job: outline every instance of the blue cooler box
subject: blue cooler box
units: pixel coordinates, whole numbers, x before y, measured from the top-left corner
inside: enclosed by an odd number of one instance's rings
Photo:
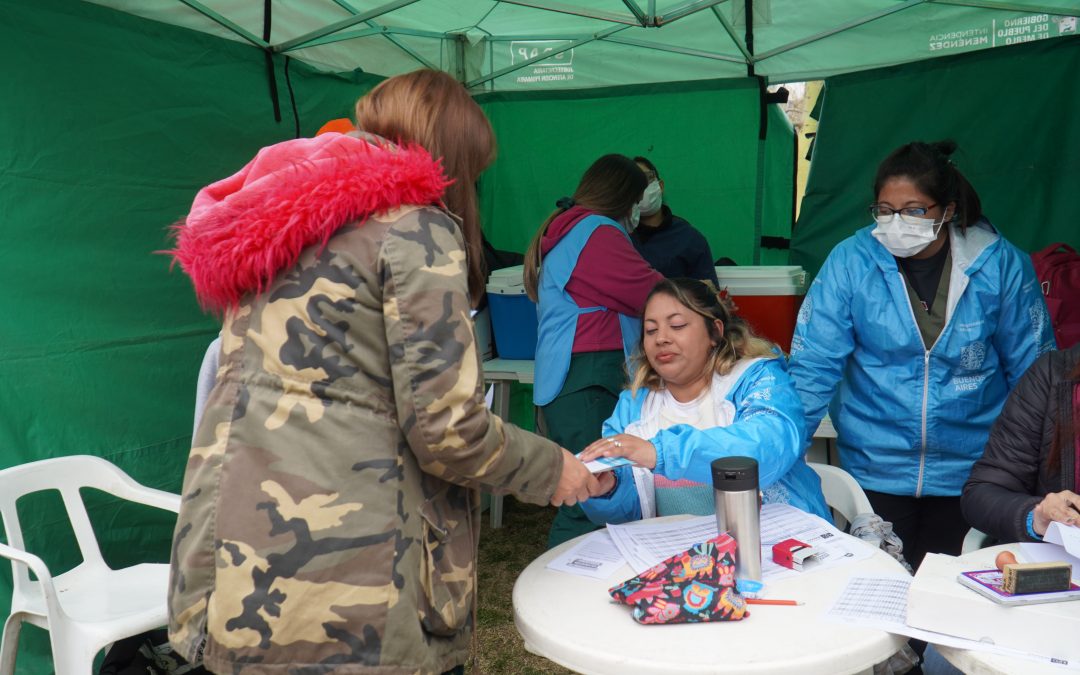
[[[534,360],[538,328],[536,304],[531,301],[526,294],[523,282],[523,266],[499,269],[492,272],[486,287],[490,309],[496,354],[501,359]]]

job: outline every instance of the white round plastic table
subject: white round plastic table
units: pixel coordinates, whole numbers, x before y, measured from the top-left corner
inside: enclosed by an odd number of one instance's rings
[[[739,622],[667,625],[639,625],[632,619],[630,607],[613,602],[606,590],[635,575],[626,564],[609,579],[600,580],[547,569],[547,563],[581,541],[581,536],[544,553],[523,571],[512,590],[515,624],[528,650],[578,672],[593,675],[669,675],[673,673],[823,675],[867,672],[901,648],[907,638],[880,630],[826,621],[822,615],[832,606],[851,576],[905,573],[903,566],[878,548],[870,558],[769,583],[766,589],[768,597],[803,601],[801,606],[750,605],[750,616]]]
[[[1036,661],[983,651],[962,649],[937,644],[936,648],[945,659],[965,673],[984,675],[1064,675],[1075,671]],[[994,569],[996,555],[1004,550],[1019,551],[1015,544],[1006,544],[980,549],[960,556],[960,560],[970,564],[972,569],[981,568]]]

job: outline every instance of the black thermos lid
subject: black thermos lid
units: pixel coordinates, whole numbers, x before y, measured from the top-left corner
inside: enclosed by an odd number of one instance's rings
[[[714,489],[731,492],[750,490],[758,490],[758,462],[751,457],[734,456],[714,460],[711,464],[712,477]]]

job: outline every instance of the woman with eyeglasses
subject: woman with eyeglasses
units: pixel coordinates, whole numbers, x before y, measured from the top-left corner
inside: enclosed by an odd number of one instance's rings
[[[903,541],[905,558],[916,568],[927,552],[958,554],[968,527],[961,512],[959,495],[974,462],[980,457],[991,427],[1012,387],[1037,356],[1055,347],[1048,315],[1029,257],[1003,238],[983,215],[978,194],[949,158],[957,147],[953,141],[913,142],[894,150],[878,167],[870,211],[875,221],[838,245],[830,254],[803,302],[791,347],[791,373],[805,408],[808,438],[828,409],[837,431],[841,464],[862,484],[876,513],[891,523]]]

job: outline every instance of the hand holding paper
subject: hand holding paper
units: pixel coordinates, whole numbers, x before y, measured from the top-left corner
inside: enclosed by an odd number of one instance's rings
[[[636,465],[652,470],[656,465],[656,447],[648,441],[631,434],[622,433],[597,440],[584,449],[579,456],[584,463],[600,458],[626,458]]]
[[[1049,494],[1035,507],[1032,526],[1036,533],[1042,535],[1046,533],[1049,526],[1055,522],[1073,525],[1080,523],[1080,496],[1069,490]]]
[[[612,470],[620,466],[628,466],[633,465],[632,461],[624,457],[601,457],[588,461],[584,461],[585,466],[592,474],[598,474]]]

